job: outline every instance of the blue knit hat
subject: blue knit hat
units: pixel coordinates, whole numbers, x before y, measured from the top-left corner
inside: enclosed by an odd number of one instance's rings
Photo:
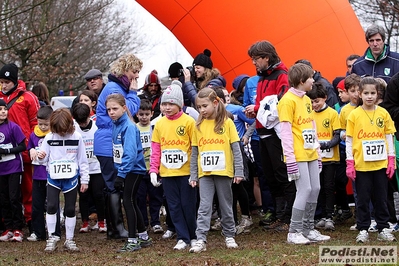
[[[233,80],[233,81],[232,85],[235,90],[239,90],[238,89],[241,83],[244,79],[248,79],[249,77],[249,75],[243,74],[238,76]]]

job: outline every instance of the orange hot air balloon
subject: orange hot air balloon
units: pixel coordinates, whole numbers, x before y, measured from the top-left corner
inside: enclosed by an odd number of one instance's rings
[[[147,10],[166,26],[179,40],[194,58],[206,48],[211,49],[213,65],[220,70],[227,81],[228,90],[231,90],[231,83],[237,75],[245,73],[251,75],[255,75],[255,69],[247,53],[248,48],[255,42],[261,40],[268,40],[275,46],[282,61],[288,66],[292,65],[297,59],[308,59],[316,70],[320,71],[329,80],[346,73],[345,60],[348,55],[355,53],[361,55],[366,47],[364,39],[364,32],[352,8],[347,0],[300,0],[276,1],[252,0],[248,1],[232,0],[164,0],[160,1],[146,0],[136,0]]]

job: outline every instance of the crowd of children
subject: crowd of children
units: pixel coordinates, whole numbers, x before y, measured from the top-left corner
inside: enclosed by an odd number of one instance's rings
[[[7,118],[8,110],[6,102],[0,99],[0,198],[2,218],[5,228],[0,240],[22,242],[24,224],[20,185],[23,168],[22,152],[28,150],[33,166],[32,209],[32,229],[28,241],[46,241],[45,252],[55,251],[61,238],[60,216],[65,216],[65,237],[64,248],[70,251],[79,251],[74,238],[76,219],[75,205],[78,193],[82,225],[78,232],[86,233],[93,229],[107,233],[108,238],[127,238],[119,252],[135,251],[153,244],[148,232],[164,233],[159,214],[163,204],[167,210],[167,232],[161,237],[167,239],[177,235],[174,250],[187,250],[194,253],[206,251],[208,232],[215,212],[227,248],[238,248],[234,237],[252,226],[250,205],[258,203],[261,214],[273,214],[261,218],[260,224],[267,230],[287,233],[287,242],[291,244],[305,244],[328,241],[331,237],[316,230],[335,230],[335,222],[352,217],[345,189],[348,179],[352,182],[356,211],[356,242],[363,243],[369,240],[368,230],[378,231],[377,239],[383,241],[397,241],[393,233],[398,231],[396,220],[389,211],[390,198],[389,181],[395,173],[394,124],[388,112],[378,105],[382,100],[386,83],[372,77],[360,77],[352,73],[337,84],[337,93],[341,101],[331,107],[326,104],[328,94],[323,84],[314,82],[312,68],[306,64],[296,63],[288,69],[276,62],[285,78],[280,80],[282,87],[273,94],[266,93],[267,102],[256,99],[263,109],[264,119],[254,116],[256,92],[251,86],[252,79],[242,74],[233,82],[235,90],[230,95],[224,86],[218,86],[224,79],[211,80],[196,93],[194,107],[198,113],[186,107],[184,84],[174,79],[154,104],[146,98],[139,99],[137,95],[137,79],[142,63],[134,56],[127,59],[135,63],[122,71],[118,67],[110,74],[111,84],[100,97],[90,90],[84,91],[70,110],[62,108],[54,111],[48,106],[42,106],[37,113],[37,123],[26,144],[26,138],[19,126]],[[107,129],[107,149],[112,149],[112,157],[107,153],[96,156],[96,132],[96,109],[99,102],[99,122],[103,131]],[[261,169],[259,147],[270,149],[268,156],[263,155],[263,166],[272,164],[276,177],[270,177],[267,169]],[[213,68],[209,56],[205,53],[196,57],[196,68]],[[126,233],[120,211],[113,202],[113,197],[120,203],[121,195],[128,228]],[[95,226],[89,224],[90,208],[94,208],[97,215],[97,222]],[[254,64],[260,67],[263,57],[251,54]],[[64,193],[64,210],[60,210],[60,192]],[[190,78],[190,71],[181,69],[183,77]],[[154,105],[160,110],[160,114],[154,117]],[[109,178],[104,178],[104,169],[109,169]],[[240,206],[241,219],[237,214],[237,200]],[[263,130],[256,136],[255,125]],[[152,72],[150,81],[157,75]],[[271,158],[274,153],[283,154]],[[247,107],[242,106],[247,101]]]

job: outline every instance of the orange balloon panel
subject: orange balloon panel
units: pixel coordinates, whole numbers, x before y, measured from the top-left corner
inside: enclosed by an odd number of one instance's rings
[[[220,0],[165,0],[161,1],[145,0],[138,0],[139,3],[167,27],[179,40],[193,57],[202,52],[207,47],[212,53],[211,57],[214,66],[220,70],[227,81],[228,90],[232,90],[231,83],[237,75],[245,73],[251,75],[255,75],[255,69],[247,53],[249,47],[255,42],[261,40],[268,40],[275,46],[279,55],[284,63],[289,66],[299,59],[308,59],[316,70],[320,71],[327,79],[331,80],[346,73],[345,60],[348,55],[353,54],[362,55],[367,46],[364,37],[364,32],[355,14],[347,0],[306,0],[270,1],[258,0],[242,1]]]

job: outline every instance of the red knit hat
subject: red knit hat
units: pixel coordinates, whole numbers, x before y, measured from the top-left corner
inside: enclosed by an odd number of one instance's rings
[[[145,81],[145,85],[148,85],[152,83],[157,83],[155,84],[160,85],[160,81],[158,77],[158,74],[156,70],[153,70],[150,74],[146,76]]]

